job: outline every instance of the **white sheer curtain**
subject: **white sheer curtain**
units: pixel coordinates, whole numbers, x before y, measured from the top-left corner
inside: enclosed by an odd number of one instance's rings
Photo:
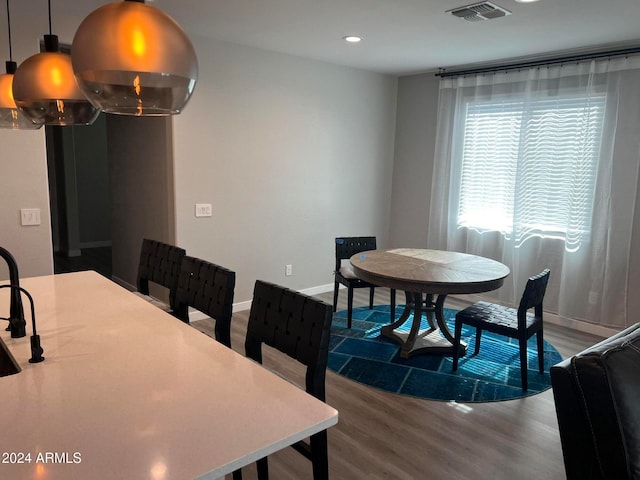
[[[564,318],[617,328],[626,327],[629,261],[639,164],[640,132],[640,57],[628,57],[447,78],[441,80],[428,239],[428,247],[466,252],[496,259],[510,267],[511,273],[503,287],[488,295],[502,303],[516,305],[528,277],[548,267],[552,270],[544,308]]]

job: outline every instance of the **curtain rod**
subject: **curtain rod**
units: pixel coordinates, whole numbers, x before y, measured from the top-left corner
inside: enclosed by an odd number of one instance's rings
[[[434,76],[446,77],[461,76],[473,74],[486,73],[519,69],[550,65],[561,63],[565,63],[588,60],[599,58],[628,55],[640,53],[640,46],[600,52],[575,55],[553,58],[545,60],[533,61],[483,67],[464,69],[447,72],[445,68],[440,68],[438,72]]]

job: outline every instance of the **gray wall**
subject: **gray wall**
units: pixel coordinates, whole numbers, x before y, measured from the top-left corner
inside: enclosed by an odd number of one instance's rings
[[[426,74],[399,78],[394,169],[393,174],[393,191],[391,209],[390,242],[393,246],[426,248],[427,244],[427,232],[429,221],[429,206],[435,145],[439,79],[432,74]]]
[[[116,281],[131,288],[135,286],[142,238],[147,238],[171,243],[175,243],[174,191],[171,119],[166,117],[137,117],[114,115],[107,115],[107,130],[109,165],[109,176],[111,188],[111,228],[113,240],[112,257],[113,276]]]
[[[395,78],[285,55],[193,37],[200,64],[200,77],[194,96],[182,115],[174,118],[177,240],[191,254],[228,267],[237,272],[236,303],[250,301],[255,279],[269,280],[296,289],[333,288],[334,238],[340,235],[377,235],[381,245],[388,244],[397,82]],[[194,218],[194,203],[212,203],[212,218]],[[285,264],[293,264],[293,276],[285,277]]]
[[[0,172],[0,244],[12,253],[19,265],[20,275],[24,277],[48,274],[53,273],[53,264],[51,243],[51,236],[44,132],[40,131],[22,131],[0,130],[0,144],[2,151]],[[20,226],[20,208],[40,208],[42,222],[41,226]],[[9,278],[4,264],[0,261],[0,278]]]

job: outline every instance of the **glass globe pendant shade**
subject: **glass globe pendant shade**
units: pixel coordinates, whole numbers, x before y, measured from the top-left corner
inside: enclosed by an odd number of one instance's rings
[[[15,74],[13,85],[13,95],[17,105],[26,116],[35,121],[43,122],[47,125],[88,125],[93,123],[101,111],[88,101],[76,82],[73,72],[70,56],[59,51],[57,35],[45,35],[45,52],[31,56],[20,65]]]
[[[173,19],[157,8],[146,5],[143,1],[127,0],[105,5],[92,12],[80,25],[74,36],[71,52],[74,71],[79,84],[91,102],[105,112],[119,114],[142,116],[153,116],[177,114],[184,108],[194,89],[198,74],[198,66],[194,47],[184,31]]]
[[[19,129],[39,129],[43,123],[35,120],[32,120],[23,115],[17,106],[14,99],[12,90],[13,86],[14,74],[17,68],[17,64],[12,61],[6,61],[6,74],[0,74],[0,128]]]

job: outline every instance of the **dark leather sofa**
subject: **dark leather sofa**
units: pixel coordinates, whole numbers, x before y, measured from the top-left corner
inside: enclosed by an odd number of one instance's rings
[[[567,478],[571,480],[608,479],[616,480],[631,479],[640,479],[640,322],[568,359],[552,367],[550,372]]]

